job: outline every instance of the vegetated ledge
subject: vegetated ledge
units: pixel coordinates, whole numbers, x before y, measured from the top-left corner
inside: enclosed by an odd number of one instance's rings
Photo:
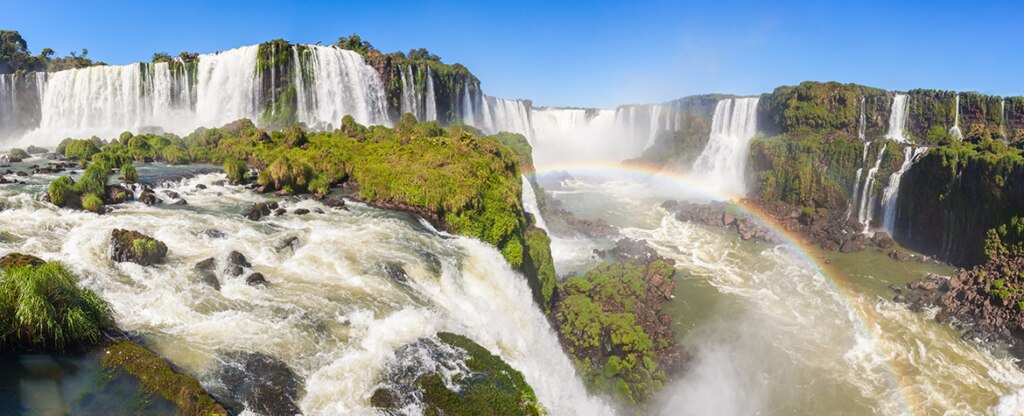
[[[99,213],[104,204],[117,203],[115,185],[104,185],[115,167],[120,167],[123,173],[134,163],[156,161],[178,164],[201,162],[222,165],[232,183],[249,183],[258,192],[276,192],[282,195],[310,193],[322,198],[334,187],[347,187],[355,198],[377,207],[410,211],[427,219],[438,229],[483,240],[497,248],[508,262],[527,276],[538,303],[546,309],[550,301],[553,282],[539,282],[539,278],[549,278],[542,259],[550,259],[550,248],[538,240],[527,244],[529,221],[522,208],[520,163],[533,163],[527,157],[530,148],[524,136],[506,133],[484,137],[479,131],[460,125],[443,128],[436,122],[417,122],[411,114],[406,114],[394,128],[359,125],[350,115],[343,118],[335,131],[309,132],[294,126],[285,131],[266,132],[245,118],[219,128],[201,128],[184,137],[168,134],[134,134],[127,132],[109,142],[97,138],[63,141],[56,151],[73,159],[91,162],[78,182],[64,176],[52,182],[48,194],[54,204],[76,208],[84,205],[86,195],[94,195],[91,208]],[[248,178],[249,166],[260,167],[258,177]]]
[[[103,367],[111,371],[123,370],[129,375],[139,380],[142,390],[151,393],[157,393],[176,406],[180,415],[227,415],[226,411],[201,387],[195,378],[181,373],[160,357],[133,341],[115,327],[109,305],[90,289],[78,287],[78,278],[58,262],[46,262],[35,256],[18,253],[9,253],[0,258],[0,266],[3,270],[0,281],[0,353],[40,352],[61,353],[67,351],[82,352],[101,349]]]

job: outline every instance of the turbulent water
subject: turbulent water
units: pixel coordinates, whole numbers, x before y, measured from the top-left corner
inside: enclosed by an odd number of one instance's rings
[[[0,252],[20,251],[63,262],[84,277],[84,284],[112,303],[119,325],[214,389],[221,383],[215,375],[229,351],[262,352],[285,362],[305,380],[300,405],[307,414],[372,414],[368,399],[389,366],[395,365],[395,350],[442,330],[464,334],[521,370],[544,406],[554,414],[610,414],[603,402],[588,396],[521,275],[513,271],[498,251],[478,240],[441,235],[407,216],[355,205],[348,211],[333,210],[313,200],[285,199],[281,204],[290,211],[296,208],[324,211],[301,216],[288,214],[254,223],[242,217],[241,209],[265,198],[237,187],[220,185],[223,174],[209,174],[155,188],[160,195],[165,188],[179,193],[190,203],[185,207],[127,205],[106,216],[63,210],[33,199],[48,177],[21,189],[3,188],[0,193],[8,208],[0,213]],[[107,237],[115,227],[142,231],[169,245],[169,263],[154,268],[109,261]],[[215,255],[221,268],[229,250],[240,250],[270,282],[269,288],[248,287],[242,278],[218,274],[222,286],[219,292],[198,281],[191,266],[206,257]],[[404,269],[407,277],[397,278],[386,270]]]
[[[695,174],[708,181],[713,189],[735,195],[743,195],[747,192],[745,182],[747,157],[749,150],[749,142],[757,132],[757,106],[760,98],[754,97],[720,100],[716,106],[713,118],[710,138],[706,147],[695,162],[693,168]]]
[[[949,269],[928,269],[914,263],[895,263],[880,253],[830,254],[828,270],[813,263],[826,259],[789,245],[772,245],[740,241],[735,233],[678,221],[657,206],[663,199],[687,194],[683,188],[659,193],[657,184],[626,178],[614,180],[588,177],[581,173],[551,194],[585,217],[624,211],[631,215],[604,216],[623,228],[624,235],[648,240],[658,251],[676,261],[678,285],[675,298],[665,309],[672,315],[677,335],[695,358],[684,378],[667,385],[651,411],[664,415],[886,414],[1011,415],[1023,411],[1024,375],[1013,360],[981,348],[933,319],[934,311],[918,314],[891,300],[888,284],[902,285],[930,271],[948,273]],[[576,255],[585,258],[597,242],[581,242]]]

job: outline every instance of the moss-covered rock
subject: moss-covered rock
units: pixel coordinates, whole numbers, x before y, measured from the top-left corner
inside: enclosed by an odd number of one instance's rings
[[[117,341],[105,348],[102,361],[105,367],[114,370],[122,370],[139,380],[143,390],[158,394],[176,405],[179,413],[183,415],[228,415],[225,409],[212,398],[201,386],[196,378],[178,372],[167,362],[149,350],[131,341]]]
[[[110,246],[110,255],[112,260],[116,262],[131,262],[146,266],[161,263],[167,253],[167,247],[164,243],[136,231],[118,229],[114,229],[111,233]]]
[[[29,266],[38,266],[47,263],[43,260],[33,255],[18,253],[8,253],[0,258],[0,269],[5,269]]]
[[[399,360],[385,375],[380,387],[370,397],[370,404],[385,411],[396,412],[408,406],[418,407],[425,415],[540,415],[545,414],[532,389],[526,382],[520,372],[514,369],[501,359],[466,337],[449,333],[439,333],[436,338],[425,338],[403,347],[396,354]],[[430,362],[421,361],[423,356],[430,356]]]

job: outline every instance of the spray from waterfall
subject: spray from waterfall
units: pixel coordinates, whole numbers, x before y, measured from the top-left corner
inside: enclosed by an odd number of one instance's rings
[[[471,96],[468,82],[463,85],[462,113],[462,122],[470,126],[475,126],[475,121],[472,98]]]
[[[757,131],[757,115],[758,97],[725,99],[718,102],[713,116],[711,132],[708,144],[693,165],[694,173],[710,182],[713,188],[733,195],[744,195],[746,191],[745,175],[749,143]]]
[[[891,235],[895,235],[895,225],[900,184],[903,175],[911,168],[913,164],[928,148],[908,146],[904,148],[904,159],[899,169],[890,176],[888,184],[884,190],[882,202],[883,212],[883,228]]]
[[[955,118],[954,125],[949,131],[950,134],[959,141],[963,141],[964,137],[959,126],[960,106],[960,98],[958,93],[955,100]]]
[[[908,96],[905,94],[894,94],[889,121],[889,129],[886,138],[899,142],[906,142],[909,140],[905,134],[905,130],[907,119],[907,106]]]

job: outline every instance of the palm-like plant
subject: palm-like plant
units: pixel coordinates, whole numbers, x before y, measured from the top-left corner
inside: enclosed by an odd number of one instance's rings
[[[38,266],[28,266],[5,269],[0,277],[0,345],[18,350],[51,350],[62,351],[66,348],[91,345],[99,342],[102,330],[113,325],[112,313],[108,304],[95,293],[77,285],[78,278],[57,261]]]

